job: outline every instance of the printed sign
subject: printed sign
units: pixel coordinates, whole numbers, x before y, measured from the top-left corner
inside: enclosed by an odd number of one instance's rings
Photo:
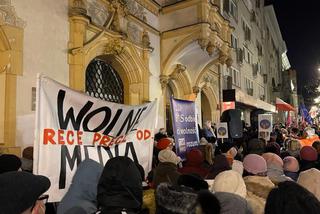
[[[272,115],[270,114],[259,114],[258,116],[259,132],[272,132]]]
[[[222,122],[222,123],[217,124],[217,138],[228,138],[228,126],[226,122]]]
[[[195,111],[195,103],[191,101],[181,100],[171,98],[171,108],[173,119],[173,126],[176,145],[176,152],[184,161],[186,151],[190,150],[190,148],[197,147],[199,144],[199,138],[198,134],[197,121]]]
[[[146,173],[151,170],[153,147],[153,140],[157,111],[157,101],[139,106],[129,106],[108,102],[95,98],[91,97],[62,85],[46,77],[38,77],[36,112],[36,130],[34,146],[34,173],[46,176],[51,180],[51,186],[48,192],[50,202],[56,202],[60,201],[68,189],[78,165],[85,159],[92,159],[103,165],[111,158],[117,156],[125,156],[129,157],[142,165]]]

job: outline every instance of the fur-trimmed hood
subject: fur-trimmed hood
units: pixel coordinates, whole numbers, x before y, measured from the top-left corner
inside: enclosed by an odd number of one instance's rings
[[[195,209],[197,202],[197,194],[193,193],[190,189],[182,187],[176,186],[171,186],[166,183],[161,183],[158,187],[156,191],[156,195],[157,213],[173,214],[193,214],[195,213]]]

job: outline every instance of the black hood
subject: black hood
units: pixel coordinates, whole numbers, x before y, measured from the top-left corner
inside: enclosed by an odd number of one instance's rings
[[[105,166],[99,181],[98,188],[98,192],[97,197],[99,206],[100,206],[105,210],[117,208],[135,209],[139,209],[142,204],[142,181],[141,176],[137,167],[131,159],[127,157],[116,157],[109,160],[108,161]]]

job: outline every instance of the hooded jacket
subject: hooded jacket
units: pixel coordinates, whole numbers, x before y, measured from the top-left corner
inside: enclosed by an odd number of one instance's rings
[[[177,171],[177,167],[175,164],[168,162],[160,162],[158,166],[154,169],[154,175],[153,179],[154,187],[157,188],[159,184],[164,182],[168,183],[172,185],[176,185],[177,183],[178,178],[181,174]]]
[[[130,158],[126,157],[120,157],[120,156],[108,160],[105,166],[99,181],[97,198],[99,206],[101,207],[101,213],[103,214],[116,213],[120,214],[122,210],[126,210],[127,213],[137,213],[141,210],[142,202],[142,179],[139,171],[136,165]]]
[[[246,183],[247,193],[247,198],[246,198],[251,207],[254,214],[263,214],[264,212],[265,204],[269,193],[275,186],[272,182],[268,177],[254,176],[246,176],[248,177],[244,177],[245,185]]]
[[[204,159],[203,155],[200,150],[196,149],[192,149],[187,153],[186,158],[185,166],[182,168],[178,169],[179,172],[183,174],[186,174],[195,173],[204,178],[206,177],[209,171],[209,170],[201,166],[203,165]]]
[[[76,172],[73,178],[72,183],[68,191],[60,203],[57,210],[57,214],[62,214],[73,211],[70,211],[76,207],[83,210],[87,213],[94,213],[97,209],[97,202],[96,198],[97,194],[97,187],[100,176],[102,172],[103,168],[98,162],[88,159],[82,162]]]

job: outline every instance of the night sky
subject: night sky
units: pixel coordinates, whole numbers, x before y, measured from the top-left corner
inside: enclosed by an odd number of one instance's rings
[[[318,71],[318,67],[320,67],[320,0],[307,0],[303,1],[299,0],[267,0],[266,4],[272,3],[275,9],[282,34],[287,46],[288,51],[287,54],[292,68],[293,68],[297,71],[298,87],[298,92],[300,93],[303,86],[320,78],[320,71]]]

